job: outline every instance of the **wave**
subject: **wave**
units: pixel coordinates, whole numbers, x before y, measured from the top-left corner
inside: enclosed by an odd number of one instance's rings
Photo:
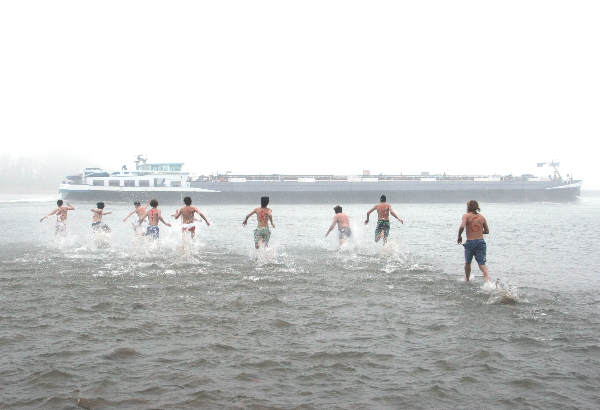
[[[121,348],[117,348],[108,354],[106,354],[102,357],[109,360],[119,360],[142,356],[139,352],[132,348],[123,347]]]

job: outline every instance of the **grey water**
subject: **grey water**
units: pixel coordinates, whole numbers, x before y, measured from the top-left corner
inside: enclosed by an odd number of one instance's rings
[[[275,225],[269,249],[254,251],[252,239],[253,220],[246,229],[240,224],[250,209],[246,206],[208,206],[202,208],[212,226],[199,225],[196,241],[183,244],[178,224],[161,228],[161,239],[154,243],[135,237],[130,225],[121,220],[132,209],[127,205],[107,203],[104,221],[113,229],[110,236],[99,238],[90,233],[92,203],[73,203],[77,209],[69,214],[67,237],[55,239],[53,221],[38,222],[55,205],[46,198],[0,199],[0,408],[424,408],[598,408],[600,401],[600,197],[585,197],[574,203],[530,203],[480,204],[492,231],[488,237],[488,265],[492,279],[501,281],[496,289],[486,287],[474,262],[474,281],[464,282],[462,247],[455,243],[464,204],[392,204],[406,224],[393,223],[388,247],[373,243],[374,219],[367,227],[362,222],[371,204],[345,206],[355,232],[353,241],[338,250],[336,232],[324,237],[333,216],[332,205],[272,205]],[[162,214],[171,215],[176,207],[165,206]]]

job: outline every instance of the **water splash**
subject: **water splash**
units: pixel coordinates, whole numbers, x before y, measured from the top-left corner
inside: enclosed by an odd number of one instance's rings
[[[481,289],[491,294],[490,295],[487,304],[516,304],[519,302],[518,287],[503,283],[498,278],[495,282],[489,281],[485,282]]]

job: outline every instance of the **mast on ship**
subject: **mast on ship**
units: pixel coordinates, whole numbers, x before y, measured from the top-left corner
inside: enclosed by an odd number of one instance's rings
[[[136,166],[136,170],[139,170],[139,165],[142,164],[146,164],[147,160],[143,155],[137,155],[137,157],[135,161]]]
[[[554,179],[558,180],[562,180],[562,177],[559,171],[558,167],[560,166],[560,162],[558,161],[553,160],[549,162],[545,162],[537,163],[537,167],[550,166],[553,170],[553,175]]]

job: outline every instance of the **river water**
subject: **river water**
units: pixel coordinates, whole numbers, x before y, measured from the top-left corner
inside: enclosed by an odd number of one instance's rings
[[[464,283],[462,247],[455,242],[464,204],[396,204],[393,209],[406,220],[404,226],[393,221],[389,245],[373,244],[374,219],[367,228],[361,223],[371,204],[344,206],[353,226],[354,240],[338,251],[336,232],[324,238],[333,214],[332,206],[271,204],[275,222],[269,250],[254,251],[252,240],[253,220],[246,229],[240,226],[248,206],[209,206],[201,208],[213,225],[200,225],[196,241],[183,247],[178,225],[162,229],[158,243],[135,238],[129,224],[121,222],[131,207],[107,203],[105,221],[112,227],[112,236],[100,239],[90,233],[92,203],[78,203],[69,216],[67,237],[55,239],[53,221],[39,222],[55,205],[46,198],[20,200],[0,198],[0,408],[368,408],[598,408],[600,401],[600,197],[588,196],[575,203],[480,204],[492,231],[488,237],[488,265],[492,279],[501,281],[496,289],[482,288],[482,277],[474,262],[472,283]],[[176,207],[165,206],[162,213],[170,215]]]

